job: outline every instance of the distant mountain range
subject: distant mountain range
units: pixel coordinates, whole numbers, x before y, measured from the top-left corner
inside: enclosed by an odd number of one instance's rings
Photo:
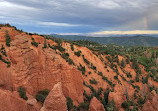
[[[79,40],[92,41],[97,42],[103,44],[114,44],[118,45],[133,46],[158,46],[158,35],[129,35],[121,36],[101,37],[93,37],[89,36],[73,35],[64,35],[52,34],[50,35],[58,38],[62,38],[68,40]]]

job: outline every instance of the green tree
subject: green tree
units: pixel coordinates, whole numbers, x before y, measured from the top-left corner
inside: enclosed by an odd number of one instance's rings
[[[122,58],[121,65],[124,69],[125,65],[124,58],[123,60]]]
[[[41,102],[43,104],[50,91],[51,90],[45,89],[40,91],[36,94],[36,96],[35,97],[37,101]]]
[[[6,36],[5,34],[6,40],[6,44],[9,48],[10,46],[11,39],[9,33],[8,35],[8,31],[6,31]]]
[[[44,44],[44,48],[47,48],[47,45],[46,40],[45,38]]]
[[[20,86],[18,89],[18,90],[20,97],[24,99],[24,100],[28,100],[28,97],[26,95],[26,89],[24,87]]]
[[[72,111],[70,110],[73,109],[73,102],[71,98],[69,97],[65,98],[67,99],[67,105],[68,111]]]
[[[71,50],[74,51],[74,47],[72,43],[70,46],[71,46]]]

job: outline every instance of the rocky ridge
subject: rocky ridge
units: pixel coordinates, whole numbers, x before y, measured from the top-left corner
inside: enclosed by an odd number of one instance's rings
[[[16,109],[12,109],[10,110],[23,111],[30,111],[29,107],[33,107],[33,111],[37,111],[41,109],[41,111],[58,110],[56,109],[51,109],[52,105],[56,104],[50,100],[56,91],[61,95],[61,100],[66,106],[66,97],[70,97],[73,101],[73,105],[70,109],[74,109],[78,106],[77,110],[87,109],[92,110],[103,110],[103,105],[105,110],[115,107],[114,110],[118,109],[123,110],[122,103],[125,101],[132,101],[137,102],[132,95],[137,94],[145,100],[145,96],[141,96],[149,91],[152,86],[158,87],[158,83],[149,78],[148,84],[144,84],[140,81],[132,84],[128,81],[136,79],[136,70],[131,67],[131,63],[127,64],[123,69],[119,64],[125,57],[118,55],[118,63],[114,63],[117,69],[110,66],[111,64],[108,59],[109,55],[100,55],[85,47],[74,45],[68,42],[59,43],[53,40],[49,39],[45,39],[44,37],[37,35],[32,35],[21,32],[12,27],[4,27],[6,26],[0,28],[0,48],[4,47],[7,56],[1,52],[0,71],[0,88],[2,93],[1,106],[5,106],[3,111],[6,111],[10,102],[3,97],[11,98],[15,98],[13,100],[15,104],[10,104],[10,107],[14,107],[17,105]],[[44,106],[42,107],[39,102],[33,100],[36,94],[40,91],[46,89],[51,90],[44,103]],[[20,98],[17,93],[15,97],[13,95],[17,92],[20,85],[26,89],[26,93],[28,100],[26,101]],[[10,46],[9,48],[6,44],[6,30],[9,35],[11,39]],[[155,108],[156,107],[149,104],[157,104],[157,100],[154,99],[153,102],[147,100],[144,105],[146,104],[150,106]],[[139,65],[143,74],[142,77],[145,77],[148,73],[144,69],[143,65]],[[132,76],[131,78],[125,77],[129,71]],[[84,104],[90,103],[88,107]],[[47,48],[44,48],[44,44],[46,44]],[[60,88],[55,88],[57,84]],[[57,104],[57,108],[60,108],[60,103],[59,106]],[[110,103],[113,101],[115,105]],[[145,110],[144,106],[141,110]],[[6,106],[3,101],[6,101]],[[63,104],[65,110],[67,109]],[[116,75],[117,79],[114,79]],[[93,103],[95,105],[90,105]],[[20,105],[22,107],[17,107]]]

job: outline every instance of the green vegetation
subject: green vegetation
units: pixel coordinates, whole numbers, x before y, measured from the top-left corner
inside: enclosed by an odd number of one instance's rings
[[[108,100],[109,95],[110,91],[109,87],[106,88],[108,89],[104,92],[104,96],[102,100],[102,104],[103,104],[105,109],[107,110],[107,106],[109,101]]]
[[[125,68],[125,64],[124,59],[122,59],[121,64],[122,67]]]
[[[117,80],[118,80],[118,76],[114,76],[114,79]]]
[[[107,77],[103,76],[102,75],[102,79],[106,81],[109,85],[114,86],[116,85],[114,84],[110,81],[109,81]]]
[[[56,45],[50,46],[50,44],[48,44],[50,48],[54,50],[58,50],[62,53],[66,51],[65,50],[59,43],[56,47]]]
[[[91,63],[91,69],[96,70],[98,70],[95,68],[97,67],[92,64],[94,63]]]
[[[54,50],[58,50],[62,53],[61,54],[60,53],[61,57],[65,59],[66,61],[67,63],[68,61],[69,65],[75,65],[75,64],[71,58],[69,58],[69,54],[67,53],[65,53],[65,49],[61,46],[61,42],[59,41],[58,41],[58,45],[56,47],[55,45],[51,46],[52,45],[48,44],[49,47]]]
[[[69,54],[68,53],[64,53],[60,56],[63,58],[67,60],[69,58]]]
[[[127,46],[158,46],[158,38],[150,36],[137,35],[132,37],[127,36],[123,37],[91,37],[87,36],[69,35],[53,35],[59,38],[65,39],[66,40],[75,41],[75,43],[81,44],[85,46],[90,46],[88,47],[96,45],[99,43],[100,44],[104,44],[106,45],[113,44]]]
[[[74,47],[72,43],[70,46],[71,46],[71,50],[74,51]]]
[[[78,111],[88,111],[89,107],[89,103],[84,102],[80,104],[79,105],[77,108]]]
[[[129,56],[127,56],[126,61],[127,65],[128,64],[130,63],[130,59]]]
[[[91,84],[93,84],[97,85],[98,82],[93,78],[89,80]]]
[[[32,37],[32,41],[31,44],[36,47],[38,47],[38,43],[34,41],[36,40],[33,38]]]
[[[20,86],[19,88],[18,86],[18,90],[20,97],[24,99],[24,100],[28,100],[28,97],[26,95],[26,89],[24,87]]]
[[[84,56],[83,54],[82,56],[84,61],[88,66],[90,63]]]
[[[67,60],[65,61],[69,63],[69,65],[74,65],[75,64],[71,58],[67,58],[69,59],[65,59]]]
[[[84,76],[84,77],[93,72],[93,71],[102,77],[103,80],[109,84],[107,90],[106,90],[102,88],[101,87],[97,89],[96,87],[94,88],[93,86],[98,84],[99,82],[100,81],[96,81],[93,77],[89,81],[90,85],[85,83],[85,81],[83,84],[90,89],[92,93],[87,95],[85,90],[83,94],[84,96],[84,102],[82,103],[78,106],[77,107],[73,105],[73,100],[72,102],[71,98],[67,98],[67,107],[69,111],[74,110],[88,110],[91,99],[95,96],[104,106],[105,110],[110,111],[117,110],[114,101],[109,101],[108,98],[110,92],[114,91],[115,84],[113,83],[119,83],[120,85],[124,84],[120,82],[120,77],[127,83],[131,85],[135,91],[131,100],[129,99],[127,89],[125,93],[126,95],[126,99],[122,104],[121,106],[127,111],[136,111],[142,107],[146,100],[146,96],[145,94],[141,94],[140,87],[134,82],[141,82],[144,84],[148,84],[149,88],[149,91],[155,90],[157,94],[158,93],[158,89],[155,85],[151,86],[148,82],[149,78],[154,81],[158,82],[158,52],[157,48],[150,47],[134,46],[133,47],[129,46],[120,46],[112,44],[108,45],[99,44],[95,42],[87,41],[70,41],[62,39],[57,39],[57,38],[46,35],[44,39],[45,39],[43,48],[47,48],[48,47],[54,50],[57,50],[56,53],[61,55],[61,57],[67,61],[70,65],[75,65],[75,64],[66,51],[62,46],[62,42],[66,42],[65,41],[70,43],[71,49],[78,58],[79,56],[80,58],[81,54],[83,59],[86,64],[87,65],[83,67],[81,63],[78,67],[77,65],[79,71],[80,70]],[[90,49],[92,53],[96,55],[102,62],[105,62],[105,67],[108,72],[116,74],[114,76],[115,81],[112,78],[112,80],[105,76],[106,75],[99,71],[100,68],[94,64],[86,58],[85,57],[79,49],[76,53],[74,50],[74,45],[81,46],[85,46]],[[44,91],[39,91],[36,95],[36,99],[42,103],[44,103],[45,99],[47,96],[49,92],[49,90],[42,90]],[[0,60],[9,65],[10,67],[10,63],[7,58],[7,54],[5,50],[4,45],[0,50]],[[19,94],[23,99],[27,100],[27,98],[25,88],[21,87],[18,90]],[[130,73],[125,68],[128,63],[128,67],[132,67],[136,73],[136,76],[133,80],[131,72],[133,73],[133,69]],[[7,31],[6,34],[6,44],[9,48],[11,40],[9,35]],[[52,45],[52,47],[49,43],[47,47],[47,39],[51,39],[57,43],[57,45]],[[39,43],[36,43],[34,38],[32,38],[32,40],[31,44],[37,47]],[[118,61],[121,55],[124,59],[123,58],[121,62]],[[92,72],[85,68],[90,68],[94,70],[92,71]],[[144,73],[143,72],[144,67],[147,73],[148,74]],[[120,74],[120,69],[122,70],[123,74]],[[27,34],[31,35],[33,34],[29,33]],[[154,41],[154,45],[157,44]],[[119,37],[115,40],[120,39]],[[7,24],[6,26],[11,26]],[[88,75],[89,76],[94,76],[92,75]],[[128,38],[126,39],[130,39],[132,38]],[[137,44],[139,44],[138,41]],[[122,43],[125,44],[127,43]]]
[[[135,80],[136,82],[141,81],[143,82],[146,81],[145,78],[142,74],[139,63],[140,64],[144,66],[145,66],[145,70],[151,75],[147,78],[151,78],[153,80],[158,82],[158,51],[155,49],[151,47],[135,46],[120,46],[112,44],[108,45],[104,45],[94,42],[90,41],[78,40],[73,41],[61,39],[58,39],[54,37],[49,37],[49,39],[62,42],[63,41],[69,42],[71,45],[71,49],[74,50],[74,49],[73,45],[84,46],[90,49],[92,52],[94,54],[101,59],[101,61],[105,60],[101,56],[106,54],[106,59],[107,57],[108,61],[105,65],[105,69],[106,68],[109,66],[117,73],[118,71],[117,66],[120,65],[122,69],[124,68],[126,64],[129,64],[136,72],[136,76]],[[95,66],[91,63],[84,57],[83,58],[85,63],[92,69],[96,72],[97,72],[97,70]],[[134,80],[131,80],[127,81],[125,77],[122,75],[120,75],[122,79],[129,83],[134,83]],[[131,72],[125,72],[125,73],[129,79],[133,77],[132,76],[130,73]],[[117,56],[123,56],[125,59],[120,62],[122,63],[119,63],[119,57]],[[118,77],[117,76],[113,77],[117,80]],[[126,39],[132,39],[130,38],[123,38]],[[138,38],[142,38],[140,37],[135,37]],[[114,38],[117,39],[121,39],[119,38]],[[109,72],[109,69],[106,70]],[[78,56],[80,55],[76,53]],[[145,40],[147,38],[146,36]],[[137,44],[139,44],[138,41]],[[104,76],[103,78],[105,79]],[[101,39],[100,37],[99,39]],[[142,78],[143,76],[144,78]],[[134,85],[133,87],[135,87]]]
[[[76,52],[73,53],[78,57],[80,57],[81,51],[79,50]]]
[[[3,26],[9,27],[13,27],[8,23],[4,24],[0,24],[0,27],[5,27]]]
[[[67,101],[67,107],[68,111],[72,111],[70,110],[74,108],[72,99],[70,97],[66,97]]]
[[[101,57],[100,56],[100,60],[103,62],[105,60]]]
[[[46,38],[44,42],[44,47],[42,48],[47,48]]]
[[[142,77],[142,83],[145,84],[146,83],[147,85],[148,81],[148,80],[150,76],[150,75],[149,73],[146,77]]]
[[[9,67],[10,67],[10,63],[11,64],[9,60],[7,62],[4,58],[3,60],[3,57],[0,53],[0,60],[8,65],[6,66]]]
[[[130,106],[130,104],[126,101],[124,101],[121,105],[124,109],[128,109]]]
[[[2,46],[0,50],[1,53],[6,57],[7,57],[6,51],[3,45]]]
[[[78,65],[78,70],[82,72],[83,76],[85,73],[85,69],[86,71],[85,66],[82,66],[81,63],[79,67]]]
[[[41,102],[43,104],[50,91],[51,90],[45,89],[40,91],[36,94],[36,96],[35,97],[37,101]]]
[[[6,40],[6,46],[10,47],[10,45],[11,39],[9,33],[8,35],[8,31],[6,31],[6,36],[5,34]]]
[[[132,78],[132,76],[130,72],[126,71],[123,69],[122,70],[126,75],[128,78]]]

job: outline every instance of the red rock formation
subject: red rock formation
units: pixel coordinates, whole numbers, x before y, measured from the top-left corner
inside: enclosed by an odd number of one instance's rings
[[[37,104],[30,104],[28,103],[24,100],[19,97],[18,96],[18,95],[9,91],[5,91],[0,89],[0,111],[39,111],[40,108],[37,106],[35,105]]]
[[[106,91],[108,85],[111,90],[113,87],[109,85],[109,83],[96,73],[102,72],[103,76],[107,77],[108,80],[115,84],[114,91],[109,93],[109,101],[114,100],[115,104],[117,108],[121,108],[121,105],[124,100],[126,100],[125,92],[128,92],[129,99],[132,100],[135,89],[129,84],[130,80],[135,80],[136,72],[131,66],[132,63],[126,65],[124,70],[130,72],[133,78],[128,78],[118,63],[114,63],[117,65],[118,71],[120,75],[118,75],[118,81],[113,78],[118,74],[110,67],[110,63],[106,57],[111,55],[95,55],[93,51],[85,47],[74,45],[74,51],[72,51],[71,48],[70,43],[66,42],[62,42],[62,47],[65,48],[65,53],[69,53],[69,57],[74,61],[75,65],[70,65],[60,56],[61,52],[58,50],[54,50],[50,48],[43,48],[43,44],[45,40],[43,37],[36,35],[28,35],[22,32],[19,32],[9,27],[2,27],[0,30],[0,48],[2,45],[4,46],[8,56],[5,58],[11,62],[11,66],[9,68],[5,67],[7,66],[4,62],[0,61],[0,88],[10,90],[17,90],[18,87],[21,86],[25,87],[28,95],[34,96],[37,92],[41,90],[46,89],[52,90],[55,84],[61,81],[63,94],[66,97],[70,97],[73,101],[74,105],[78,105],[79,103],[83,102],[83,91],[85,90],[89,97],[93,92],[89,87],[83,86],[83,79],[87,85],[91,85],[97,92],[98,88],[104,88],[100,97],[104,98],[102,93]],[[147,94],[149,89],[146,84],[142,86],[141,77],[139,82],[135,82],[134,85],[140,86],[140,94],[142,89],[143,94]],[[5,44],[5,31],[7,30],[12,40],[11,42],[11,46],[7,47]],[[80,64],[86,68],[84,76],[76,67],[81,65]],[[158,84],[150,78],[148,82],[149,86],[154,86],[158,87]],[[58,45],[55,41],[46,38],[47,44],[54,45]],[[31,45],[32,39],[33,37],[35,41],[39,43],[37,47]],[[89,80],[90,78],[94,78],[97,82],[97,85],[91,84]],[[142,75],[144,78],[147,74],[143,66],[141,67]],[[79,50],[81,50],[81,56],[77,57],[74,52]],[[30,99],[27,103],[31,105],[34,105],[35,100]],[[83,59],[82,54],[90,63],[88,66]],[[119,63],[123,58],[125,61],[125,57],[118,55]],[[95,66],[97,70],[91,69],[91,62]],[[107,68],[105,68],[105,61],[107,64]],[[126,78],[126,82],[121,76]],[[146,102],[150,105],[151,101]],[[152,102],[153,105],[157,102]],[[104,61],[99,58],[102,57]],[[156,101],[154,98],[152,101]]]
[[[40,44],[37,49],[36,47],[31,45],[31,40],[30,36],[24,34],[22,35],[18,35],[14,36],[15,40],[11,42],[11,46],[7,50],[6,48],[8,57],[11,62],[11,67],[7,68],[5,63],[0,64],[0,67],[4,67],[5,70],[0,70],[0,79],[1,77],[0,85],[3,86],[7,87],[7,89],[11,90],[12,88],[15,90],[20,86],[24,86],[29,94],[33,95],[39,91],[45,89],[52,89],[56,83],[61,82],[62,82],[63,86],[63,92],[65,96],[70,97],[74,102],[74,104],[79,105],[77,104],[83,101],[83,82],[81,72],[77,70],[77,68],[73,66],[69,66],[61,57],[60,55],[56,54],[54,50],[50,49],[42,49],[43,45],[41,44]],[[43,38],[39,36],[38,35],[38,39]]]
[[[158,96],[155,91],[152,91],[152,92],[148,94],[148,97],[145,103],[142,108],[142,111],[158,111]]]
[[[87,111],[105,111],[104,106],[100,103],[99,99],[98,101],[96,97],[93,97],[90,103],[89,110]]]
[[[46,99],[42,108],[41,107],[41,111],[67,111],[66,100],[66,99],[63,94],[62,89],[62,83],[60,82],[55,85],[54,86],[54,87],[50,92]]]

